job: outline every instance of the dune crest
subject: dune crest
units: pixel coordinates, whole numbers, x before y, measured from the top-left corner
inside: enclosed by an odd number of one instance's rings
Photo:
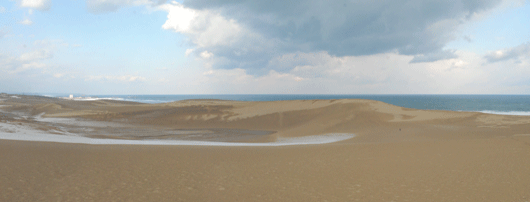
[[[0,134],[11,140],[0,140],[0,200],[7,201],[113,201],[358,201],[524,201],[529,198],[530,117],[487,114],[476,112],[460,112],[408,109],[372,100],[319,100],[263,102],[239,102],[219,100],[189,100],[158,104],[147,104],[110,100],[80,101],[18,95],[0,101]]]
[[[110,100],[79,101],[33,96],[20,96],[24,99],[8,99],[3,102],[3,110],[9,112],[24,113],[35,116],[42,113],[44,118],[68,118],[83,121],[124,124],[121,128],[129,127],[146,134],[142,136],[121,132],[122,129],[111,130],[103,128],[96,128],[100,133],[87,133],[89,137],[101,137],[127,139],[156,138],[175,139],[192,137],[192,135],[185,136],[175,130],[214,130],[209,133],[201,133],[206,140],[213,137],[212,133],[220,134],[220,130],[240,130],[244,132],[233,132],[241,138],[228,138],[229,141],[254,142],[274,142],[278,138],[310,136],[334,133],[357,134],[356,141],[391,141],[431,138],[435,136],[412,133],[406,129],[420,127],[427,131],[451,132],[456,129],[470,131],[474,133],[495,134],[485,129],[497,128],[502,129],[511,128],[509,133],[518,134],[523,133],[530,121],[530,117],[503,116],[473,112],[461,112],[407,109],[378,101],[354,99],[324,100],[301,100],[258,102],[252,102],[217,100],[186,100],[168,103],[148,104]],[[28,124],[43,128],[50,127],[35,120]],[[68,126],[59,125],[52,130],[68,132]],[[253,135],[253,133],[244,131],[268,131],[269,135]],[[224,137],[216,136],[217,140],[226,139],[227,132]],[[157,136],[157,131],[165,134]]]

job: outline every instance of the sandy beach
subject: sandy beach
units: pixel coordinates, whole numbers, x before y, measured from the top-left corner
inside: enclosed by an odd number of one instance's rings
[[[530,117],[487,114],[475,112],[434,111],[409,109],[371,100],[307,100],[264,102],[242,102],[218,100],[189,100],[158,104],[147,104],[107,100],[83,101],[43,97],[4,94],[0,99],[0,136],[28,135],[25,131],[38,131],[38,133],[74,137],[135,141],[201,141],[205,142],[259,144],[255,146],[82,144],[32,141],[0,140],[0,201],[7,201],[526,201],[530,198]],[[269,146],[258,145],[291,140],[325,136],[327,134],[349,134],[353,136],[324,144]]]

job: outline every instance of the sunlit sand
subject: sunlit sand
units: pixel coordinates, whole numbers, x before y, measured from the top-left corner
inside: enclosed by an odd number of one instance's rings
[[[158,104],[145,104],[112,100],[77,101],[73,100],[17,95],[3,98],[0,119],[0,191],[2,201],[66,201],[83,200],[108,201],[116,200],[133,201],[337,201],[390,201],[396,199],[404,201],[522,201],[530,197],[530,146],[530,116],[510,116],[472,112],[437,111],[409,109],[371,100],[321,100],[262,102],[241,102],[217,100],[190,100]]]

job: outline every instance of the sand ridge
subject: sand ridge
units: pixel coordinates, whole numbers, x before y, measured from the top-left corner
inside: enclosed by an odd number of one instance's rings
[[[497,115],[474,112],[435,111],[408,109],[376,101],[366,100],[326,100],[259,102],[239,102],[216,100],[191,100],[159,104],[146,104],[103,100],[82,102],[41,97],[16,95],[21,98],[2,97],[0,122],[45,131],[82,130],[84,126],[69,126],[36,120],[35,116],[44,113],[43,118],[59,117],[68,120],[99,122],[110,127],[93,127],[104,133],[113,132],[132,138],[140,131],[155,138],[158,133],[176,131],[209,131],[213,130],[270,131],[270,134],[255,136],[241,135],[250,138],[232,140],[241,143],[266,143],[332,133],[356,134],[354,138],[327,144],[274,147],[220,147],[184,145],[96,145],[0,140],[0,200],[5,201],[280,201],[528,201],[530,197],[530,135],[530,117]],[[16,135],[16,131],[3,131]]]
[[[128,124],[132,127],[141,127],[159,130],[206,129],[216,128],[265,131],[272,131],[273,135],[262,140],[271,141],[278,137],[292,137],[307,136],[331,133],[346,133],[355,134],[361,137],[374,131],[388,130],[388,133],[394,133],[402,127],[404,135],[406,127],[418,125],[435,130],[446,130],[451,133],[454,128],[470,130],[491,134],[490,128],[510,128],[511,133],[525,133],[519,130],[525,130],[530,122],[530,116],[509,116],[486,114],[475,112],[462,112],[408,109],[377,101],[348,99],[330,100],[302,100],[259,102],[251,102],[216,100],[186,100],[168,103],[154,104],[146,104],[108,100],[86,101],[77,101],[34,96],[17,96],[22,98],[9,98],[3,101],[3,110],[9,112],[26,113],[35,116],[43,113],[45,118],[71,118],[119,124]],[[377,132],[379,134],[366,137],[375,140],[383,132]]]

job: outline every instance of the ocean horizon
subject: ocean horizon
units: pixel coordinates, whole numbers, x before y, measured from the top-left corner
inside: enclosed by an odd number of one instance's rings
[[[494,114],[530,116],[530,95],[493,95],[461,94],[360,94],[186,94],[150,95],[102,95],[80,94],[72,94],[77,101],[102,100],[113,100],[128,101],[144,103],[164,103],[190,99],[212,99],[242,101],[272,101],[295,100],[311,100],[334,99],[364,99],[380,101],[402,107],[417,109],[428,110],[466,111],[475,112]],[[71,94],[55,94],[51,93],[45,94],[24,94],[29,95],[35,95],[62,98],[67,98]]]

